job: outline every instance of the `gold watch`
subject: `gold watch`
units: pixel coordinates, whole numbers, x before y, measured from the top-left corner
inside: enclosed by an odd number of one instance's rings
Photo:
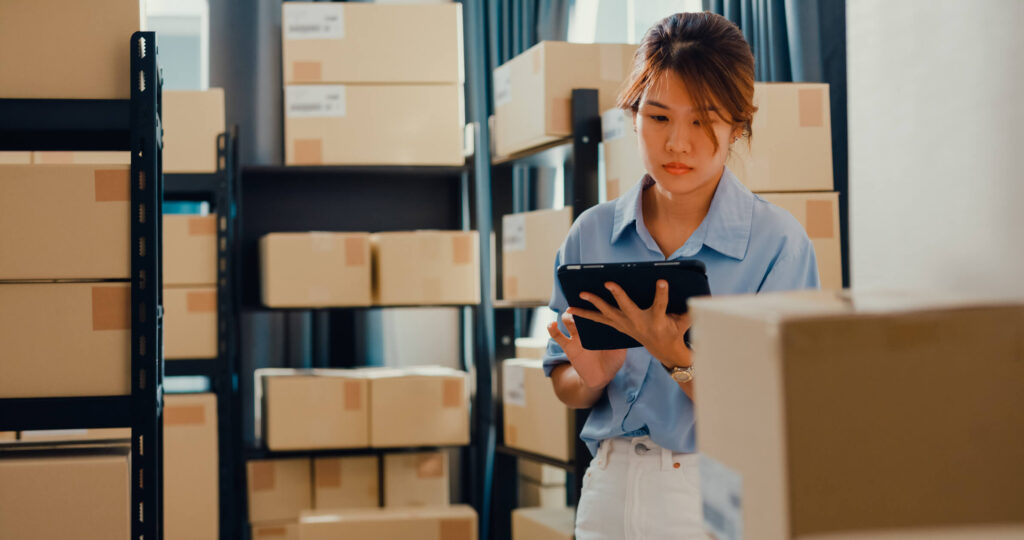
[[[670,374],[675,381],[680,384],[692,381],[694,377],[694,370],[693,365],[691,365],[684,368],[685,367],[676,366],[670,369]]]

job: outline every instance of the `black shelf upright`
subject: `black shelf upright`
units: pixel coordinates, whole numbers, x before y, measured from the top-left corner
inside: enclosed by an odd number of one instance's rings
[[[162,384],[163,380],[161,247],[162,241],[162,180],[161,75],[158,69],[155,32],[136,32],[130,38],[130,98],[121,100],[27,99],[0,99],[0,150],[106,150],[131,152],[130,236],[131,294],[131,395],[115,396],[0,399],[0,430],[73,429],[131,426],[131,531],[133,540],[158,540],[162,534]]]

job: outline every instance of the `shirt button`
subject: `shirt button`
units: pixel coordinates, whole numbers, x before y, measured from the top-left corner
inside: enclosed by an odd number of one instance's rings
[[[638,393],[636,391],[632,391],[627,394],[627,401],[631,403],[635,401],[637,397]]]

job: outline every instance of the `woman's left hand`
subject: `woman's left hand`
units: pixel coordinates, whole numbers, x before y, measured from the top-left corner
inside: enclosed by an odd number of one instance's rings
[[[596,295],[584,292],[580,294],[580,298],[594,305],[598,311],[574,308],[568,310],[572,315],[581,317],[607,325],[635,339],[666,367],[686,367],[692,365],[691,352],[685,345],[684,335],[690,326],[691,320],[688,314],[670,314],[666,313],[668,302],[668,283],[664,280],[659,280],[656,285],[655,297],[650,309],[641,309],[634,303],[620,286],[612,282],[605,283],[605,287],[610,291],[619,307],[614,307]]]

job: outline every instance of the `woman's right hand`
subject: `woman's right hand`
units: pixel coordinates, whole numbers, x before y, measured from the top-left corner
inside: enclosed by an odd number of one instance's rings
[[[607,350],[590,350],[583,348],[573,317],[570,313],[563,313],[562,320],[569,332],[569,336],[565,336],[555,322],[548,325],[549,335],[562,349],[577,373],[587,387],[594,390],[601,390],[610,383],[624,363],[626,356],[627,349]]]

